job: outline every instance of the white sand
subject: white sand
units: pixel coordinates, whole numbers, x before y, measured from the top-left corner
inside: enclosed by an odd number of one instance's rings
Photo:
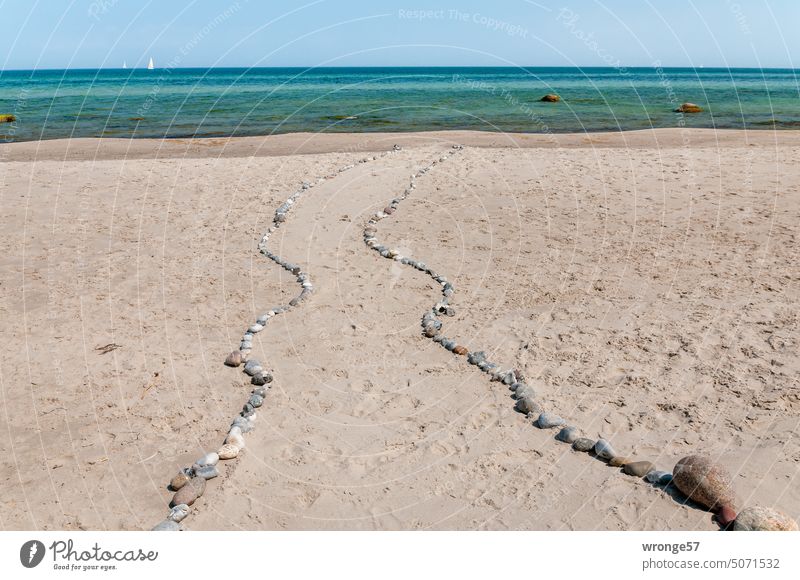
[[[419,316],[440,297],[427,276],[369,252],[360,239],[364,221],[404,188],[409,174],[456,141],[469,147],[419,180],[417,190],[380,229],[382,238],[449,277],[456,284],[456,317],[444,319],[446,333],[505,366],[521,367],[547,407],[594,437],[605,435],[619,451],[669,470],[680,457],[700,451],[718,457],[733,473],[743,505],[769,505],[800,516],[800,449],[798,235],[800,228],[800,133],[664,131],[550,138],[466,133],[316,136],[307,135],[204,141],[57,141],[0,146],[2,216],[1,301],[0,526],[4,529],[148,529],[167,514],[169,478],[205,451],[216,449],[250,389],[245,376],[221,362],[256,316],[298,293],[294,279],[257,254],[256,244],[278,205],[303,181],[400,142],[405,150],[357,168],[308,192],[270,243],[273,250],[308,269],[317,288],[311,299],[258,334],[253,354],[274,370],[275,382],[241,458],[225,463],[184,524],[189,529],[713,529],[711,516],[560,443],[515,412],[507,390],[420,334]],[[111,343],[121,346],[104,355],[97,348]]]

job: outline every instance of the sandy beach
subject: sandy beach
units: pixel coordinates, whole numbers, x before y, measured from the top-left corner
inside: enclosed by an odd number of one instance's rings
[[[458,143],[465,149],[418,180],[414,193],[380,228],[382,239],[447,276],[458,290],[446,333],[508,367],[522,369],[544,405],[593,438],[605,437],[624,455],[651,461],[668,472],[682,456],[705,452],[729,468],[742,505],[767,505],[800,517],[800,398],[799,325],[800,131],[760,132],[665,129],[613,134],[527,135],[469,132],[337,134],[167,141],[75,139],[0,145],[2,359],[0,363],[0,528],[146,530],[164,518],[171,495],[166,486],[173,475],[207,451],[215,451],[252,387],[241,372],[221,364],[257,315],[297,295],[295,278],[258,254],[257,245],[278,206],[300,185],[353,162],[356,167],[308,191],[270,242],[271,249],[310,272],[316,288],[310,299],[257,334],[252,354],[267,365],[275,379],[240,458],[225,462],[183,524],[186,530],[411,530],[715,530],[710,513],[564,445],[516,411],[508,390],[420,334],[420,317],[441,295],[428,277],[375,255],[361,240],[365,221],[405,188],[409,175]],[[356,162],[397,144],[403,149],[367,163]]]

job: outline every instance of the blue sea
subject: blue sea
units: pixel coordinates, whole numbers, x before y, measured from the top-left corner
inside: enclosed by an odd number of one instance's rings
[[[15,141],[77,137],[174,138],[261,135],[303,131],[320,132],[418,131],[462,129],[534,133],[635,130],[656,127],[683,127],[770,129],[800,128],[800,87],[797,70],[786,69],[522,68],[266,68],[49,70],[0,72],[0,114],[14,114],[16,122],[0,124],[0,140]],[[701,105],[705,110],[700,114],[681,115],[672,111],[685,100]],[[558,103],[540,103],[541,96],[556,92],[563,100]]]

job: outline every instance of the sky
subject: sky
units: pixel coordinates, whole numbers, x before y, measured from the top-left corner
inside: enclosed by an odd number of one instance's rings
[[[129,67],[144,67],[152,55],[157,67],[256,66],[654,66],[800,67],[800,37],[795,29],[800,21],[800,0],[545,0],[409,0],[400,2],[385,0],[159,0],[0,0],[4,31],[0,38],[0,69],[119,68],[125,61]]]

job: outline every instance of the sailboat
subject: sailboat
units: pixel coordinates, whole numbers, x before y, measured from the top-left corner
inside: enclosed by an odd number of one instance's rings
[[[127,69],[127,64],[125,60],[123,63],[123,64],[122,68],[125,69]]]
[[[147,68],[149,70],[153,70],[154,68],[154,62],[152,57],[150,57],[149,62]]]

